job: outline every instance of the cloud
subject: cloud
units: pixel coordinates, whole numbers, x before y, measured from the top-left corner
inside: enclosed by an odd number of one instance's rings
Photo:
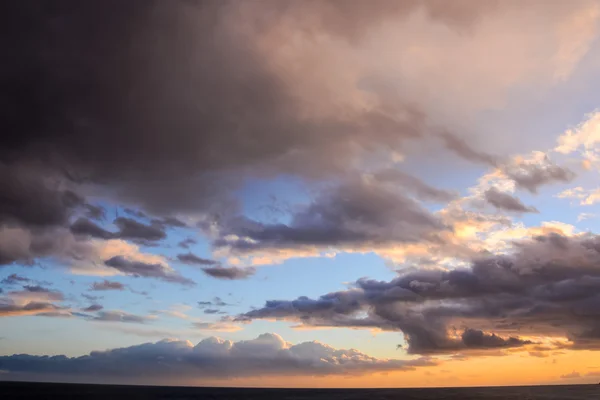
[[[266,224],[244,218],[238,218],[223,225],[218,239],[214,241],[215,246],[223,248],[233,254],[241,254],[282,249],[346,248],[421,241],[430,239],[434,234],[446,229],[440,220],[414,200],[404,195],[401,189],[394,189],[381,182],[364,177],[358,177],[338,186],[323,189],[316,199],[293,214],[290,223]]]
[[[105,265],[115,269],[122,273],[136,277],[150,277],[155,278],[169,282],[188,285],[192,285],[195,283],[189,279],[182,276],[176,271],[166,265],[159,263],[148,263],[140,261],[132,260],[124,256],[114,256],[104,262]]]
[[[177,257],[178,260],[186,264],[197,265],[213,265],[217,263],[216,261],[199,257],[194,254],[190,252],[183,254],[178,254]]]
[[[125,239],[137,241],[158,241],[166,238],[166,234],[164,230],[163,224],[155,223],[151,225],[144,224],[132,219],[123,217],[119,217],[114,220],[114,224],[120,229],[116,232],[111,232],[104,229],[88,219],[84,218],[79,218],[70,228],[71,232],[77,235],[84,235],[101,239]]]
[[[178,246],[182,248],[187,249],[192,245],[197,244],[197,242],[195,239],[191,238],[186,238],[186,239],[178,243]]]
[[[166,238],[166,234],[162,225],[157,224],[149,225],[144,224],[132,219],[123,217],[119,217],[113,222],[119,229],[118,237],[125,239],[155,241]]]
[[[35,315],[47,312],[51,312],[55,311],[60,308],[50,303],[36,302],[30,302],[21,305],[0,301],[0,317],[20,316],[31,315]]]
[[[574,188],[565,190],[556,195],[556,197],[561,198],[565,198],[576,199],[580,200],[580,205],[592,205],[600,201],[600,189],[586,190],[579,186]]]
[[[188,341],[166,339],[158,342],[102,351],[95,351],[82,357],[17,355],[0,357],[0,364],[7,373],[7,378],[18,376],[28,377],[50,375],[55,379],[83,382],[93,377],[101,377],[106,382],[186,382],[197,381],[207,378],[229,379],[252,376],[323,376],[352,374],[359,375],[387,371],[408,371],[437,365],[437,361],[427,358],[409,359],[405,360],[376,358],[355,350],[337,349],[319,342],[306,342],[293,345],[276,334],[265,333],[254,339],[235,342],[214,337],[204,339],[195,346]]]
[[[255,268],[251,267],[240,268],[238,267],[228,267],[217,266],[213,267],[209,267],[203,268],[204,273],[214,278],[232,280],[245,279],[251,276],[256,272]]]
[[[105,311],[98,311],[95,317],[91,317],[91,321],[110,322],[114,322],[133,323],[142,324],[155,319],[150,316],[142,316],[133,314],[118,310],[109,310]]]
[[[89,218],[97,220],[104,220],[106,217],[106,209],[103,207],[98,205],[86,204],[85,207],[87,209],[86,216]]]
[[[76,235],[84,235],[102,239],[109,239],[118,237],[118,235],[112,232],[106,230],[102,228],[98,225],[90,220],[86,218],[78,218],[70,227],[71,232]]]
[[[560,376],[561,379],[569,379],[580,378],[581,376],[580,372],[574,371],[573,372],[563,375]]]
[[[31,280],[27,278],[13,273],[5,278],[0,282],[3,284],[10,285],[19,284],[24,282],[28,282]]]
[[[552,87],[557,79],[566,80],[594,43],[597,14],[593,1],[547,8],[544,2],[532,2],[524,8],[516,3],[448,5],[438,1],[378,1],[369,5],[335,5],[320,1],[258,2],[170,2],[165,4],[132,2],[115,14],[116,3],[62,4],[50,11],[17,4],[8,6],[13,17],[4,24],[13,45],[2,79],[11,107],[4,110],[7,130],[14,133],[1,149],[0,187],[8,194],[0,207],[0,242],[10,235],[19,246],[0,246],[0,263],[26,262],[71,254],[67,236],[64,231],[74,219],[73,233],[99,239],[162,241],[168,228],[189,225],[190,218],[226,221],[214,243],[241,252],[250,247],[277,254],[291,248],[299,254],[317,254],[326,246],[372,246],[387,236],[393,244],[419,237],[431,218],[414,199],[439,202],[451,198],[451,193],[429,186],[408,171],[395,178],[408,195],[396,195],[398,204],[390,212],[363,210],[366,194],[336,215],[329,202],[341,200],[335,193],[316,200],[287,221],[270,225],[243,216],[239,189],[256,177],[289,176],[316,190],[326,183],[343,182],[368,167],[388,167],[404,156],[415,155],[413,162],[439,160],[448,151],[469,160],[494,166],[500,135],[486,134],[484,141],[470,134],[481,110],[500,110],[513,92]],[[558,166],[510,167],[506,172],[522,187],[534,192],[541,183],[570,180],[570,173]],[[97,204],[113,204],[129,215],[117,218],[118,232],[110,232],[85,218],[101,219],[103,212]],[[348,226],[354,210],[365,219],[364,226]],[[402,221],[395,231],[389,222],[376,231],[381,218]],[[247,230],[231,220],[254,227],[251,236],[235,238]],[[388,204],[385,199],[373,197],[373,208]],[[114,28],[109,33],[100,29],[99,19]],[[443,74],[439,72],[440,59],[449,60]],[[520,148],[521,140],[501,140]],[[490,58],[490,45],[497,50]],[[61,30],[53,22],[61,19]]]
[[[96,291],[117,290],[123,290],[127,287],[119,282],[113,281],[104,280],[100,282],[94,282],[91,286],[90,290]]]
[[[539,187],[543,185],[555,183],[567,183],[572,181],[576,176],[574,172],[567,168],[559,166],[552,162],[546,153],[540,152],[533,152],[531,158],[526,158],[518,159],[503,167],[503,173],[510,179],[516,183],[517,187],[525,189],[532,193],[537,193]]]
[[[377,281],[364,278],[356,281],[351,289],[325,294],[315,299],[300,297],[295,300],[268,300],[263,307],[241,314],[236,320],[277,319],[298,322],[307,326],[321,326],[378,329],[402,332],[408,344],[408,352],[426,354],[499,347],[524,346],[533,344],[537,337],[552,337],[559,341],[568,342],[567,347],[577,349],[596,349],[600,344],[600,328],[595,319],[599,299],[597,295],[600,285],[600,266],[599,237],[591,234],[564,236],[554,232],[516,241],[508,253],[495,255],[481,256],[471,262],[469,268],[445,269],[408,268],[391,281]],[[457,336],[452,330],[464,327],[462,336]]]
[[[198,306],[203,307],[210,306],[221,307],[225,306],[229,306],[232,304],[229,304],[222,300],[220,297],[216,296],[217,297],[214,297],[212,301],[199,301],[197,302]]]
[[[82,311],[87,312],[94,312],[102,310],[104,307],[101,305],[97,304],[93,304],[83,309]]]
[[[485,200],[490,204],[498,209],[512,212],[525,213],[529,212],[536,213],[540,212],[534,207],[526,206],[517,198],[507,193],[502,192],[495,188],[489,188],[484,194]]]

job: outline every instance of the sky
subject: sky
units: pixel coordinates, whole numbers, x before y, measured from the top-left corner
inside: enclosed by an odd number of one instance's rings
[[[0,147],[0,380],[182,385],[300,387],[397,387],[596,383],[600,378],[600,185],[600,1],[589,0],[474,1],[406,0],[269,0],[225,1],[15,0],[0,4],[4,60],[0,69],[3,135]]]

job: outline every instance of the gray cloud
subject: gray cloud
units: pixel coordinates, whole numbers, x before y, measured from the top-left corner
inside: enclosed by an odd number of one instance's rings
[[[446,228],[439,219],[415,201],[403,195],[401,191],[390,187],[380,182],[357,178],[339,186],[322,190],[318,197],[293,215],[289,224],[265,224],[243,218],[232,221],[222,228],[221,237],[215,241],[215,246],[228,248],[235,252],[248,252],[253,250],[318,246],[351,246],[413,242],[437,238],[434,234]]]
[[[214,278],[221,279],[232,280],[245,279],[251,276],[256,272],[255,268],[251,267],[240,268],[238,267],[230,267],[216,266],[214,267],[206,267],[202,269],[206,274]]]
[[[397,169],[385,169],[375,173],[374,176],[378,181],[402,186],[403,189],[410,192],[414,192],[417,197],[422,200],[440,202],[447,202],[457,198],[458,193],[436,188],[429,185],[417,178]]]
[[[123,311],[112,310],[108,311],[98,311],[96,315],[90,319],[94,321],[109,322],[113,322],[134,323],[142,324],[147,322],[151,320],[149,317],[132,314]]]
[[[500,191],[494,187],[493,187],[484,192],[484,197],[487,202],[496,208],[507,211],[521,213],[538,213],[539,211],[534,207],[524,205],[518,198],[511,195],[507,193]]]
[[[162,225],[155,224],[149,225],[144,224],[132,219],[123,217],[119,217],[113,223],[119,228],[118,237],[125,239],[156,241],[166,238],[166,234]]]
[[[20,284],[24,282],[30,282],[30,279],[13,273],[8,276],[1,281],[2,285],[3,284],[9,285]]]
[[[307,342],[291,345],[275,334],[263,334],[254,339],[235,342],[212,337],[203,340],[194,347],[185,341],[169,340],[104,351],[96,351],[82,357],[70,358],[63,356],[48,357],[25,355],[0,356],[0,365],[5,372],[5,377],[50,375],[73,381],[84,381],[93,377],[102,377],[104,382],[166,382],[175,383],[196,381],[206,378],[231,378],[253,376],[285,376],[292,375],[315,376],[359,374],[387,371],[409,371],[421,367],[435,366],[437,362],[427,357],[409,360],[378,359],[355,350],[336,349],[318,342]]]
[[[123,290],[127,287],[119,282],[113,281],[104,280],[99,282],[94,282],[91,286],[90,290],[96,291],[117,290]]]
[[[218,263],[214,260],[202,258],[190,252],[186,253],[177,255],[177,259],[182,262],[186,264],[199,265],[214,265]]]
[[[158,241],[166,238],[165,225],[161,222],[154,222],[150,225],[144,224],[132,219],[123,217],[118,217],[113,223],[120,229],[116,232],[111,232],[101,227],[87,218],[78,218],[70,227],[71,232],[76,235],[81,235],[104,239],[124,239],[141,242],[149,242]]]
[[[473,261],[470,268],[451,270],[408,270],[389,282],[359,279],[351,289],[327,294],[315,299],[301,297],[295,300],[268,300],[264,306],[239,316],[237,320],[268,319],[284,319],[312,326],[336,326],[374,328],[402,332],[408,343],[408,352],[421,354],[528,345],[519,335],[566,337],[571,341],[570,348],[592,349],[600,347],[600,325],[597,321],[600,283],[600,237],[591,234],[572,237],[550,234],[516,242],[511,254],[486,257]],[[452,332],[453,327],[464,328],[460,341]]]
[[[465,159],[473,162],[485,164],[492,166],[497,166],[499,161],[495,156],[473,149],[466,141],[456,136],[449,133],[444,133],[440,135],[446,147]]]
[[[87,217],[92,219],[99,220],[104,220],[106,216],[106,209],[103,207],[98,205],[86,204],[85,207],[87,209],[86,214]]]
[[[187,285],[192,285],[195,283],[189,279],[182,276],[176,271],[169,268],[169,267],[159,263],[153,264],[130,260],[123,256],[115,256],[105,261],[105,265],[128,275],[139,277],[151,277],[163,280],[168,282],[179,283]]]
[[[99,311],[103,309],[103,306],[98,304],[93,304],[83,309],[82,311],[87,312],[94,312]]]
[[[185,249],[189,249],[190,246],[198,243],[197,242],[195,239],[191,238],[186,238],[186,239],[178,243],[178,246]]]
[[[82,296],[82,297],[90,301],[95,301],[104,297],[101,296],[98,296],[90,295],[86,293],[84,293],[80,295]]]
[[[537,193],[540,186],[548,184],[559,183],[567,183],[572,181],[577,176],[574,172],[567,168],[555,164],[546,156],[542,162],[530,163],[520,162],[509,164],[503,168],[505,174],[516,183],[517,187],[527,190],[532,193]]]
[[[217,297],[214,297],[212,301],[198,301],[197,303],[202,309],[202,307],[211,306],[218,307],[229,306],[232,304],[229,304],[222,300],[220,297],[216,296]]]
[[[71,232],[76,235],[81,235],[90,236],[95,238],[108,239],[116,238],[118,236],[114,233],[106,230],[90,220],[86,218],[78,218],[70,227]]]

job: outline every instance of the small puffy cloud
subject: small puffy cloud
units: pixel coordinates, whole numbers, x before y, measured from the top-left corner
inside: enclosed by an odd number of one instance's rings
[[[234,280],[245,279],[253,275],[257,270],[253,267],[247,267],[243,268],[237,267],[230,267],[217,266],[213,267],[207,267],[202,269],[204,273],[214,278],[221,279],[230,280]]]
[[[99,311],[103,309],[103,306],[98,304],[93,304],[83,309],[82,311],[87,312],[94,312]]]
[[[96,291],[117,290],[123,290],[127,287],[126,286],[120,283],[115,281],[104,280],[99,282],[95,282],[91,285],[90,290]]]
[[[191,238],[187,238],[178,243],[178,246],[182,248],[187,249],[191,246],[195,244],[197,244],[197,242],[195,239]]]
[[[160,263],[149,263],[129,258],[125,256],[119,255],[106,260],[104,263],[107,267],[113,268],[118,271],[124,274],[136,277],[150,277],[174,283],[178,283],[188,285],[194,285],[193,281],[180,275],[179,273],[168,266],[168,265]]]
[[[580,205],[591,205],[595,204],[600,201],[600,189],[595,189],[587,190],[582,187],[578,186],[570,189],[565,190],[556,195],[556,197],[561,198],[575,199],[578,200]]]
[[[94,377],[101,377],[106,382],[166,383],[199,381],[205,378],[229,379],[252,376],[320,376],[353,374],[360,375],[388,371],[407,371],[438,365],[435,360],[428,358],[398,360],[372,357],[355,349],[337,349],[319,342],[306,342],[293,345],[276,334],[265,333],[254,339],[235,342],[214,337],[205,338],[195,346],[188,341],[170,339],[128,347],[103,351],[95,351],[86,356],[70,358],[65,356],[50,357],[26,355],[0,356],[0,362],[8,380],[13,376],[43,376],[51,371],[53,377],[78,382]]]
[[[177,260],[178,260],[183,263],[193,265],[214,265],[218,263],[214,260],[202,258],[190,252],[187,253],[179,254],[177,256]]]

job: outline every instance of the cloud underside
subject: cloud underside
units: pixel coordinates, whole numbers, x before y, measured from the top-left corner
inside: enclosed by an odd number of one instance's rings
[[[421,354],[454,352],[476,348],[493,349],[530,344],[536,340],[526,338],[552,338],[557,343],[568,340],[569,348],[595,349],[600,347],[600,325],[597,320],[600,303],[600,238],[589,233],[570,237],[551,233],[516,242],[513,253],[504,255],[481,257],[473,261],[470,267],[445,270],[437,268],[427,269],[409,269],[390,281],[376,281],[365,278],[356,281],[351,289],[327,294],[315,299],[301,297],[295,300],[270,300],[262,307],[239,316],[237,320],[276,319],[298,322],[306,326],[318,326],[372,328],[402,332],[408,344],[408,352]]]
[[[379,359],[354,350],[337,349],[318,342],[306,342],[295,345],[286,342],[277,334],[263,334],[255,339],[235,342],[212,337],[203,340],[195,346],[188,341],[169,340],[104,351],[96,351],[81,357],[16,355],[0,357],[0,365],[5,377],[42,377],[46,375],[74,382],[101,378],[106,382],[120,381],[137,382],[165,382],[231,378],[257,376],[318,376],[352,374],[358,375],[386,371],[406,371],[421,367],[436,366],[437,362],[429,358],[420,358],[409,360]]]

